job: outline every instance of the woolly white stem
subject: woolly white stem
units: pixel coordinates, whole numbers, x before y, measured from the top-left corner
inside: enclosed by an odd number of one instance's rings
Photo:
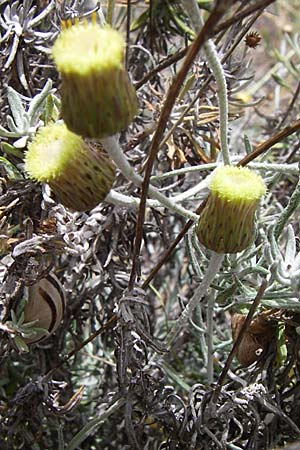
[[[205,190],[208,189],[208,184],[207,179],[203,180],[202,181],[186,191],[182,192],[182,193],[177,195],[173,197],[171,197],[171,200],[176,202],[177,203],[189,198],[190,197],[194,196],[200,192]]]
[[[214,289],[208,296],[207,313],[207,334],[206,338],[207,342],[207,380],[208,384],[212,384],[213,382],[214,367],[213,362],[214,352],[213,343],[214,321],[214,314],[215,296],[216,294]]]
[[[138,198],[122,194],[112,189],[111,189],[107,195],[105,199],[106,202],[119,206],[123,206],[123,207],[136,209],[140,207],[139,206],[140,202]],[[153,201],[149,200],[147,200],[147,206],[154,207],[153,203],[155,203]]]
[[[101,140],[102,145],[113,160],[119,169],[126,178],[131,181],[136,185],[141,186],[143,182],[143,178],[134,171],[127,160],[115,136],[111,136]],[[161,205],[175,212],[195,221],[199,221],[199,216],[191,211],[188,210],[175,203],[169,198],[160,193],[157,189],[150,185],[148,191],[151,197],[159,201]]]
[[[228,125],[228,105],[227,88],[226,81],[224,73],[223,68],[220,61],[214,44],[210,39],[204,45],[207,60],[211,69],[214,74],[217,83],[218,89],[217,93],[219,104],[220,126],[220,141],[224,164],[229,165],[230,163],[230,157],[229,153],[227,137]]]
[[[110,203],[120,206],[124,206],[130,208],[135,208],[133,209],[139,208],[140,203],[139,199],[135,197],[122,194],[112,189],[111,189],[107,196],[105,200]],[[194,196],[201,191],[203,191],[208,188],[207,180],[204,180],[191,188],[173,197],[169,197],[168,200],[177,203],[188,199]],[[153,208],[160,208],[164,206],[159,201],[147,199],[147,206]]]
[[[167,337],[167,348],[169,349],[174,341],[178,334],[186,324],[190,316],[196,307],[200,302],[205,295],[211,283],[215,277],[219,270],[222,264],[225,255],[212,252],[212,253],[208,268],[200,284],[196,290],[194,294],[177,320]]]
[[[279,173],[277,172],[288,174],[299,174],[299,167],[298,163],[283,164],[271,163],[250,162],[246,166],[256,170],[269,171]],[[217,163],[209,163],[207,164],[203,164],[196,166],[182,168],[167,172],[161,175],[156,175],[151,177],[151,181],[161,180],[175,176],[184,174],[189,173],[205,171],[214,169],[217,167]],[[233,162],[238,162],[238,158],[234,158]]]
[[[214,75],[218,89],[217,93],[219,105],[220,125],[220,141],[224,164],[229,165],[230,163],[230,158],[227,139],[228,123],[228,101],[226,81],[224,71],[216,50],[215,46],[212,40],[209,40],[204,43],[204,49],[208,63]],[[197,33],[201,30],[203,23],[202,17],[196,0],[181,0],[184,6],[194,28]]]

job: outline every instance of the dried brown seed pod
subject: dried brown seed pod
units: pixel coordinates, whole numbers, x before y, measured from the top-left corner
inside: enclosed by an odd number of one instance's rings
[[[262,38],[258,32],[254,31],[252,31],[247,34],[244,41],[247,46],[254,49],[259,45],[260,45]]]
[[[65,292],[59,280],[52,272],[45,278],[43,278],[38,282],[28,288],[28,299],[24,311],[24,323],[35,322],[34,326],[45,329],[51,334],[57,329],[61,322],[65,310],[66,302]],[[37,342],[45,338],[45,334],[39,334],[31,338],[24,338],[25,343],[32,343]]]
[[[274,328],[270,322],[268,322],[264,316],[260,315],[252,321],[247,329],[237,350],[236,357],[242,366],[247,367],[256,361],[267,348],[272,340],[275,336],[275,332]],[[234,314],[231,318],[231,322],[233,341],[235,342],[246,319],[246,315],[242,314]]]

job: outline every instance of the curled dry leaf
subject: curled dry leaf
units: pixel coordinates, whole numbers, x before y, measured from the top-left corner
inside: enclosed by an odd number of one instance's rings
[[[250,324],[244,335],[236,353],[236,357],[240,364],[245,367],[249,366],[257,360],[267,348],[275,336],[275,330],[272,324],[263,316],[259,314]],[[233,340],[235,342],[244,323],[247,315],[241,314],[234,314],[231,319],[231,323]]]

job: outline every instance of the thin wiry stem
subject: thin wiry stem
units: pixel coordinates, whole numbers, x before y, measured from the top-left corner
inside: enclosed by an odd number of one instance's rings
[[[251,161],[267,151],[270,148],[287,137],[300,129],[300,119],[292,124],[277,132],[272,136],[261,144],[257,145],[255,149],[250,153],[245,156],[238,164],[240,166],[245,166]]]

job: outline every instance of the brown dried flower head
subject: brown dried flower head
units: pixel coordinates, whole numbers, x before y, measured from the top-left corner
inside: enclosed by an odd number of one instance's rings
[[[259,33],[255,31],[252,31],[247,34],[244,41],[245,41],[245,43],[248,47],[256,49],[255,48],[259,45],[260,45],[262,39]]]
[[[237,350],[236,357],[240,364],[246,367],[258,360],[258,359],[267,348],[274,337],[274,327],[268,322],[264,316],[259,316],[252,321],[247,329]],[[234,314],[231,319],[233,341],[235,342],[243,325],[247,315],[241,314]]]

